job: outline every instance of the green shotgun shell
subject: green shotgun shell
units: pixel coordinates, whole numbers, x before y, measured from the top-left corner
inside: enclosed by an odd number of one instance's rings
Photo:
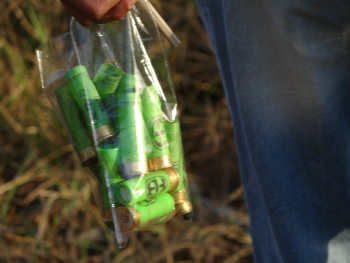
[[[97,147],[97,152],[99,160],[100,166],[106,168],[110,179],[111,183],[115,184],[124,181],[124,177],[121,175],[119,170],[118,169],[117,163],[119,156],[119,148],[115,148],[115,146],[113,145],[104,145]]]
[[[93,77],[93,82],[102,100],[106,98],[111,97],[115,92],[122,76],[122,72],[119,68],[112,64],[106,63],[101,65],[94,78]]]
[[[132,74],[123,73],[118,86],[117,88],[117,92],[118,94],[127,93],[132,93],[136,92],[138,93],[140,88],[138,79],[136,75]]]
[[[142,106],[141,100],[139,94],[134,92],[125,92],[125,87],[119,90],[118,86],[117,93],[117,105],[119,129],[120,149],[121,158],[119,166],[125,178],[133,177],[138,175],[148,173],[148,166],[147,162],[145,136],[144,129],[145,131],[142,115],[141,116]],[[119,91],[124,91],[120,94]],[[123,79],[121,81],[122,84]]]
[[[174,190],[177,186],[179,182],[179,175],[175,169],[171,168],[165,168],[164,170],[160,170],[154,171],[136,178],[124,181],[118,184],[117,189],[117,198],[120,203],[124,205],[129,205],[140,202],[144,200],[148,199],[156,195]]]
[[[142,95],[142,99],[143,115],[146,125],[148,133],[151,146],[147,152],[149,167],[150,171],[162,169],[172,166],[169,153],[169,145],[166,132],[164,125],[164,121],[163,114],[161,106],[161,102],[157,93],[155,85],[151,85],[144,88]]]
[[[100,142],[109,137],[113,136],[113,131],[110,120],[99,95],[94,84],[90,78],[88,73],[85,67],[80,65],[73,68],[68,72],[66,74],[66,80],[73,97],[79,106],[82,112],[89,131],[96,135],[97,142]]]
[[[106,63],[101,65],[93,80],[93,82],[102,100],[103,105],[105,109],[112,124],[115,134],[119,133],[118,123],[117,104],[115,92],[120,81],[122,77],[122,72],[119,68],[112,64]]]
[[[117,166],[117,162],[119,150],[118,148],[114,148],[114,145],[102,145],[97,148],[97,152],[99,163],[97,176],[100,182],[100,190],[102,199],[103,217],[104,220],[113,220],[112,215],[111,209],[116,206],[118,202],[116,200],[115,194],[117,187],[117,183],[123,181],[124,179],[118,170]],[[108,177],[109,185],[112,195],[110,195],[107,184],[106,177]]]
[[[67,128],[73,145],[78,156],[81,161],[83,166],[87,166],[97,162],[97,160],[92,138],[89,135],[86,127],[81,118],[81,114],[78,106],[71,94],[67,85],[64,84],[55,90],[55,94]]]
[[[188,191],[188,182],[183,153],[181,133],[179,121],[176,117],[173,122],[165,122],[165,125],[169,143],[171,159],[173,166],[178,172],[180,177],[180,181],[177,187],[171,193],[174,198],[176,204],[177,216],[182,216],[185,220],[191,219],[192,206],[189,200]]]
[[[179,191],[185,188],[187,188],[188,183],[187,180],[187,176],[186,172],[183,152],[181,132],[180,127],[179,121],[176,117],[175,120],[171,122],[166,122],[164,123],[169,143],[169,145],[171,160],[173,166],[178,172],[180,176],[180,182],[178,186],[175,190],[175,191]]]
[[[169,220],[168,214],[174,214],[175,207],[175,203],[173,198],[169,193],[164,193],[143,201],[134,205],[125,207],[122,206],[117,208],[116,212],[119,224],[122,232],[129,232],[143,228],[148,227],[155,224],[162,223],[162,218],[164,223]]]
[[[111,121],[114,132],[115,135],[119,134],[118,112],[117,99],[117,97],[116,96],[112,96],[104,99],[103,100],[103,104]]]

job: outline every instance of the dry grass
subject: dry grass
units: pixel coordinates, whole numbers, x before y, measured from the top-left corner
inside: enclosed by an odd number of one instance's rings
[[[118,251],[114,240],[105,230],[98,211],[93,202],[92,190],[95,184],[81,167],[46,97],[42,94],[34,49],[52,37],[68,31],[69,16],[57,0],[12,1],[6,0],[0,2],[2,13],[0,20],[1,33],[0,38],[0,245],[0,263],[33,262],[121,262],[180,263],[205,262],[244,263],[252,261],[250,237],[248,231],[248,220],[238,173],[232,128],[221,84],[220,78],[211,46],[199,19],[194,2],[184,0],[162,1],[154,3],[181,39],[182,45],[175,49],[168,48],[180,110],[186,161],[195,211],[194,221],[185,223],[176,221],[155,227],[151,230],[133,234],[127,249]]]

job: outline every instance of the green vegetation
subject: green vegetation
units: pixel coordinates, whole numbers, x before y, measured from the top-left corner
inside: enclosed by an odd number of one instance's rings
[[[194,2],[188,0],[152,1],[182,41],[180,47],[173,49],[166,43],[178,99],[186,163],[195,212],[194,221],[185,223],[176,221],[133,234],[127,249],[119,252],[112,236],[106,232],[98,210],[94,204],[95,183],[81,166],[47,98],[42,92],[35,53],[35,49],[52,37],[65,33],[68,29],[70,17],[58,0],[2,0],[0,4],[1,13],[0,20],[0,209],[0,263],[33,262],[72,262],[76,263],[115,262],[189,263],[193,262],[224,263],[244,263],[252,261],[250,237],[248,233],[248,220],[238,173],[232,127],[218,71],[211,46],[198,16]]]

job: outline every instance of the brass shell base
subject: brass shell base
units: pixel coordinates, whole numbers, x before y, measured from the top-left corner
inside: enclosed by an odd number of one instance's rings
[[[172,167],[172,163],[170,157],[170,155],[164,155],[164,156],[152,158],[148,160],[148,163],[150,171],[153,171],[163,169],[170,167]]]
[[[177,192],[171,193],[172,197],[173,196],[175,203],[175,207],[177,212],[177,216],[183,215],[188,213],[192,211],[193,210],[191,202],[187,199],[186,191],[184,189]]]
[[[114,133],[113,128],[109,125],[105,125],[100,127],[96,129],[95,130],[96,136],[98,143],[100,143],[106,139],[114,135]]]
[[[83,166],[89,166],[95,164],[97,161],[97,156],[96,152],[93,147],[88,147],[79,152],[78,154]]]

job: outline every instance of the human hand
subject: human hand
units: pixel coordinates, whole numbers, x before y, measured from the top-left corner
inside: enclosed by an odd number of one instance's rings
[[[61,0],[62,3],[66,8],[75,18],[79,23],[86,26],[93,24],[101,24],[111,22],[125,17],[129,10],[133,7],[137,0]]]

